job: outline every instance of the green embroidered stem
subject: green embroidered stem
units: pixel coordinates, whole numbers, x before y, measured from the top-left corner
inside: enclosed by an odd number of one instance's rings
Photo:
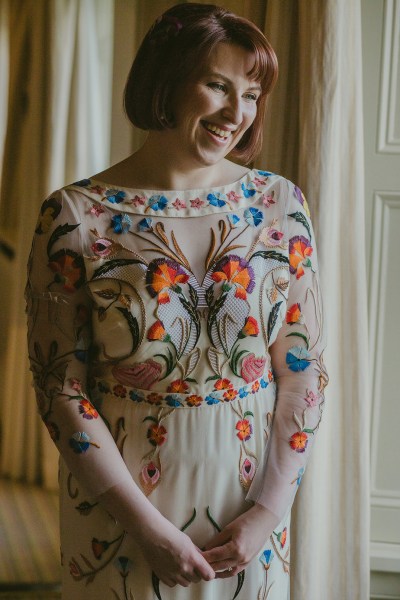
[[[222,531],[221,527],[218,525],[211,515],[210,511],[210,507],[208,506],[206,511],[207,515],[208,518],[217,531],[220,532]]]

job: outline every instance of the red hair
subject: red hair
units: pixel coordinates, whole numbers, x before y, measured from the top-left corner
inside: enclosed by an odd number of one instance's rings
[[[250,162],[260,152],[262,144],[262,133],[266,100],[275,83],[278,72],[277,58],[274,51],[262,32],[251,22],[223,8],[211,4],[186,3],[173,6],[157,19],[145,37],[133,62],[126,84],[124,98],[124,107],[129,120],[138,128],[146,130],[159,130],[173,126],[173,96],[177,86],[185,82],[192,73],[194,66],[200,64],[209,57],[216,45],[222,42],[237,45],[249,51],[255,57],[254,65],[248,75],[260,84],[262,92],[257,102],[257,115],[251,126],[245,133],[231,154],[246,164]]]

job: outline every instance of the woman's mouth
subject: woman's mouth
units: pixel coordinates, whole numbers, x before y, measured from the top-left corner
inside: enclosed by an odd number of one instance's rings
[[[206,130],[212,134],[217,138],[221,140],[226,140],[231,137],[233,131],[231,130],[222,129],[216,125],[209,123],[205,121],[201,121]]]

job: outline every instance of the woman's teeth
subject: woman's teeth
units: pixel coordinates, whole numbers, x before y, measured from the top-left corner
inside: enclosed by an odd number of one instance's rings
[[[214,125],[207,123],[205,123],[205,128],[218,136],[223,138],[227,138],[231,135],[232,131],[223,130]]]

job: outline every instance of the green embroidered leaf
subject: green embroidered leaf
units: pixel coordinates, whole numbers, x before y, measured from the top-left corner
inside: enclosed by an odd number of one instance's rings
[[[240,572],[239,572],[237,578],[238,576],[238,585],[235,594],[232,599],[233,600],[235,600],[238,596],[243,586],[245,578],[245,570],[244,570]]]
[[[305,341],[307,349],[309,348],[309,342],[308,338],[304,334],[297,332],[294,332],[287,334],[286,337],[299,337],[303,339]]]
[[[144,418],[142,422],[149,421],[151,421],[157,424],[158,424],[158,420],[154,417],[152,416],[148,416]]]
[[[303,429],[303,433],[304,432],[311,434],[314,434],[314,430],[312,429],[305,428],[307,429]]]
[[[80,223],[73,225],[69,225],[67,222],[66,224],[57,226],[51,235],[48,242],[47,247],[47,253],[50,257],[51,249],[52,247],[57,240],[64,235],[65,235],[80,226]]]
[[[184,381],[193,383],[197,383],[197,380],[194,378],[186,377]]]
[[[280,307],[282,303],[282,301],[281,301],[276,304],[273,307],[269,316],[267,328],[267,336],[268,340],[270,340],[272,332],[277,320],[279,313]]]
[[[94,272],[92,279],[99,277],[103,275],[109,271],[114,269],[118,267],[135,264],[144,264],[143,261],[135,259],[115,259],[109,261],[98,268]]]
[[[220,379],[221,377],[219,375],[215,375],[213,376],[209,376],[206,380],[206,382]]]
[[[167,369],[165,374],[163,378],[161,379],[165,379],[173,370],[175,366],[175,362],[171,352],[167,347],[168,356],[166,356],[162,354],[155,354],[156,357],[159,357],[165,360]]]
[[[280,253],[274,250],[270,250],[272,251],[258,251],[253,254],[250,258],[250,261],[254,258],[259,256],[267,260],[274,260],[287,264],[289,264],[289,260],[287,257]]]
[[[189,293],[191,301],[194,307],[196,308],[198,304],[198,296],[197,292],[193,286],[189,284]]]
[[[153,571],[152,573],[152,581],[153,589],[156,595],[157,599],[158,600],[162,600],[162,598],[160,594],[160,580]]]
[[[298,222],[302,224],[306,229],[309,235],[311,242],[311,232],[309,224],[304,214],[300,212],[296,212],[288,215],[288,216],[293,218]]]
[[[244,413],[244,417],[249,416],[254,417],[254,415],[251,411],[247,411]]]
[[[189,520],[181,529],[182,532],[184,532],[191,524],[195,519],[196,517],[196,510],[194,507],[192,515]]]
[[[132,337],[132,346],[131,355],[135,352],[139,344],[140,340],[140,335],[138,322],[136,318],[131,314],[130,310],[124,307],[117,307],[118,309],[123,315],[127,321]]]
[[[213,302],[213,285],[211,285],[206,291],[205,296],[206,302],[209,307],[212,306]]]
[[[119,296],[119,295],[110,288],[107,288],[109,289],[95,291],[94,294],[104,299],[108,300],[112,300]]]
[[[207,516],[210,521],[215,528],[218,532],[221,532],[222,529],[221,528],[213,518],[210,511],[210,507],[208,506],[206,510]]]
[[[241,357],[249,351],[245,350],[238,351],[238,346],[236,346],[232,355],[232,357],[230,363],[231,368],[233,372],[236,376],[239,376],[237,370],[238,363]]]

